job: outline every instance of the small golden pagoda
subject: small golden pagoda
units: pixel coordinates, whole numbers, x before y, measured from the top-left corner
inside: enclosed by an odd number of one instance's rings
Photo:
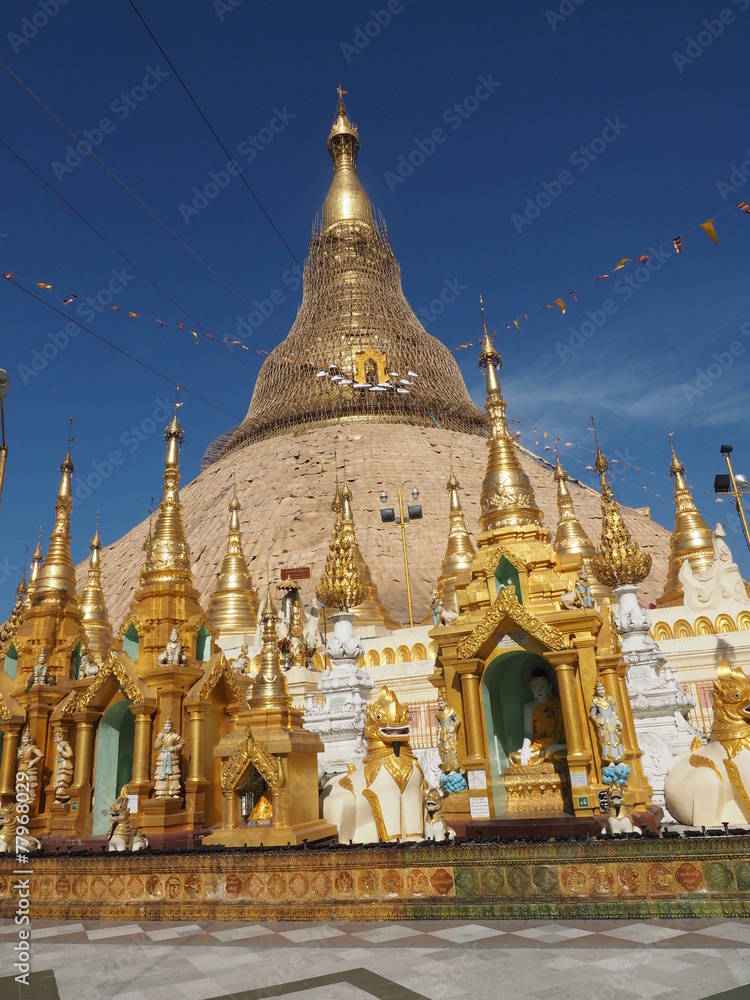
[[[631,808],[644,809],[650,801],[650,789],[643,775],[624,675],[625,667],[618,656],[598,657],[595,646],[603,622],[593,608],[566,607],[560,600],[568,585],[557,569],[558,558],[545,527],[530,483],[521,465],[505,419],[505,406],[496,372],[502,362],[485,327],[479,365],[485,370],[488,412],[492,427],[486,473],[481,492],[480,534],[469,572],[455,581],[459,613],[456,623],[431,630],[430,636],[440,646],[432,681],[461,720],[458,736],[460,765],[468,775],[468,790],[449,795],[444,807],[458,822],[473,819],[552,814],[561,819],[593,817],[599,810],[599,793],[603,788],[597,739],[587,716],[598,674],[614,699],[623,724],[627,761],[634,772],[627,792]],[[542,735],[525,731],[534,716],[531,710],[535,678],[542,678],[557,716],[555,743],[562,742],[562,749],[546,759]],[[528,740],[533,751],[531,764],[520,763],[520,749]]]
[[[687,559],[692,570],[698,573],[710,567],[713,560],[713,533],[701,516],[694,503],[691,491],[686,482],[684,465],[676,456],[673,443],[670,438],[671,458],[669,473],[674,478],[675,526],[671,537],[667,579],[662,595],[655,603],[659,607],[680,605],[685,595],[679,580],[679,572],[683,562]]]
[[[456,579],[469,572],[475,553],[475,549],[466,526],[460,499],[460,485],[452,469],[446,486],[450,495],[449,514],[449,535],[440,575],[437,581],[438,598],[443,607],[449,611],[458,610],[456,590]]]
[[[601,546],[593,563],[594,572],[599,580],[612,589],[625,584],[637,585],[647,577],[651,567],[651,556],[641,550],[631,535],[617,503],[606,475],[610,465],[600,450],[598,438],[594,429],[596,445],[595,471],[599,474],[602,499],[602,525]]]
[[[259,601],[247,564],[242,545],[240,518],[241,505],[234,486],[229,506],[230,520],[227,547],[215,587],[210,598],[208,614],[218,634],[250,636],[256,632]]]
[[[43,563],[44,558],[41,547],[41,543],[42,527],[40,526],[38,542],[35,550],[32,556],[30,570],[29,583],[27,593],[27,601],[30,601],[32,593],[36,587]]]
[[[80,598],[83,620],[90,655],[96,664],[102,664],[114,642],[114,638],[101,585],[101,567],[100,562],[102,545],[99,533],[98,516],[95,534],[90,544],[91,554],[87,583]]]
[[[366,594],[361,554],[358,560],[354,523],[350,504],[351,492],[348,497],[348,517],[343,519],[344,504],[337,477],[334,498],[331,509],[335,516],[333,529],[323,575],[316,591],[316,595],[324,607],[338,611],[361,606]]]
[[[218,742],[213,754],[220,766],[219,778],[222,796],[221,826],[204,839],[204,843],[231,846],[282,846],[336,837],[336,828],[319,818],[317,754],[324,749],[319,736],[302,727],[302,711],[292,706],[280,660],[277,610],[269,587],[261,612],[259,625],[262,641],[261,664],[253,682],[247,705],[232,713],[232,730]]]

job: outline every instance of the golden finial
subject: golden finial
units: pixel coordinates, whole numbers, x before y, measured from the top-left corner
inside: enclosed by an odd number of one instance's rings
[[[278,630],[279,617],[272,595],[269,581],[258,627],[261,631],[262,647],[260,657],[260,666],[254,681],[249,703],[251,708],[261,708],[266,709],[287,707],[290,702],[286,680],[281,669]]]
[[[81,596],[80,604],[83,617],[83,625],[89,647],[95,662],[101,665],[114,642],[114,636],[109,619],[105,600],[101,584],[101,574],[100,557],[102,545],[99,533],[99,514],[97,513],[95,534],[89,546],[91,554],[86,585]]]
[[[684,592],[679,579],[679,573],[683,562],[687,559],[692,570],[696,573],[706,569],[713,563],[713,533],[701,516],[695,505],[691,491],[686,482],[684,465],[676,455],[672,439],[673,433],[669,432],[671,459],[669,471],[674,480],[675,523],[670,542],[667,578],[663,593],[656,603],[659,606],[674,606],[683,602]]]
[[[74,472],[74,467],[70,454],[70,446],[74,438],[69,432],[66,455],[60,467],[62,474],[55,507],[55,524],[51,535],[48,552],[34,589],[34,602],[53,596],[57,599],[64,599],[77,605],[76,577],[71,555],[71,545],[70,522],[72,510],[72,493],[71,478]],[[72,431],[72,417],[69,424]]]
[[[251,633],[256,630],[259,599],[254,587],[242,547],[240,513],[242,508],[236,492],[236,483],[233,478],[233,488],[229,506],[230,515],[227,548],[218,576],[217,583],[210,597],[208,612],[211,621],[222,634],[236,634]]]
[[[332,184],[323,206],[323,230],[338,222],[360,221],[373,225],[374,217],[371,203],[359,180],[356,170],[356,164],[360,145],[357,127],[349,120],[343,98],[344,91],[339,84],[336,118],[329,134],[327,145],[335,171]]]
[[[651,568],[651,556],[643,552],[632,537],[625,523],[606,476],[609,464],[600,449],[592,418],[592,427],[594,431],[597,448],[595,468],[600,477],[602,500],[602,527],[601,546],[596,557],[592,562],[592,567],[597,578],[607,586],[614,588],[624,585],[635,585],[647,577]]]
[[[585,532],[575,513],[572,499],[568,486],[568,474],[560,462],[557,446],[559,440],[556,436],[553,440],[556,460],[554,475],[557,489],[558,524],[553,546],[558,560],[565,561],[571,557],[576,557],[581,561],[590,562],[596,555],[595,547]]]
[[[537,505],[531,484],[519,461],[513,441],[506,424],[506,404],[502,396],[496,370],[501,364],[501,359],[490,338],[485,325],[483,343],[479,359],[480,369],[485,369],[487,398],[485,407],[491,423],[491,434],[488,444],[489,452],[487,465],[480,496],[480,525],[483,530],[530,523],[541,524],[543,516]]]
[[[437,582],[437,589],[440,600],[444,608],[453,611],[456,604],[456,592],[455,583],[457,575],[470,569],[475,552],[465,521],[459,494],[460,486],[452,468],[446,487],[450,494],[449,517],[449,535],[440,575]]]

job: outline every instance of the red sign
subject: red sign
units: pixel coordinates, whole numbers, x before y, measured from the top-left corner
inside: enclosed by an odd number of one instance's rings
[[[309,580],[311,577],[311,566],[303,566],[301,567],[285,568],[281,570],[281,580],[283,581],[287,580],[296,581]]]

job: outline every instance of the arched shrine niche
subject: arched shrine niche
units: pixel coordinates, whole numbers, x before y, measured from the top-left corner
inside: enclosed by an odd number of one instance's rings
[[[93,828],[92,832],[94,836],[108,833],[110,826],[108,810],[119,794],[122,787],[132,779],[135,727],[135,718],[130,709],[132,702],[126,698],[112,704],[104,714],[98,728],[94,771]]]

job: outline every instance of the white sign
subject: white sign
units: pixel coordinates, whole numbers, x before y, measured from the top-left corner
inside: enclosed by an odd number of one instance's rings
[[[138,813],[138,794],[128,794],[128,806],[131,813]]]
[[[585,772],[576,772],[574,771],[570,773],[570,781],[572,787],[587,787],[587,777]]]
[[[470,797],[469,801],[471,818],[475,819],[490,818],[489,801],[487,797]]]
[[[468,772],[468,784],[470,789],[478,790],[482,790],[487,788],[486,774],[484,770],[472,770]]]

